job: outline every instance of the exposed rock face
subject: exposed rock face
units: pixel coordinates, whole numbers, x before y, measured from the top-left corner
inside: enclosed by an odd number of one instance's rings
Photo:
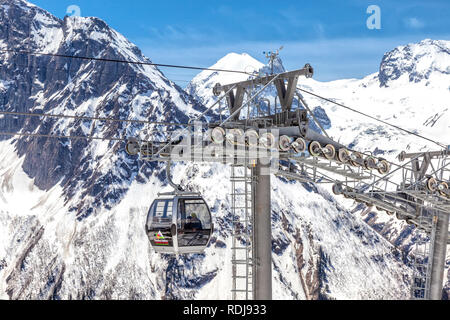
[[[6,85],[1,94],[2,110],[9,111],[79,115],[120,119],[134,119],[156,121],[187,122],[189,113],[195,111],[190,97],[166,78],[155,67],[144,67],[121,63],[98,62],[87,60],[24,54],[19,51],[43,52],[64,55],[138,61],[148,61],[137,47],[97,18],[67,17],[63,20],[57,19],[45,11],[22,1],[10,1],[2,0],[0,14],[0,47],[15,51],[1,54],[0,80]],[[104,206],[109,209],[127,189],[126,185],[132,182],[139,170],[137,159],[131,159],[124,154],[124,142],[117,142],[59,139],[37,138],[19,138],[17,142],[17,153],[26,157],[22,167],[40,189],[49,190],[58,183],[62,184],[67,199],[71,199],[79,189],[83,189],[80,202],[75,209],[83,216],[88,216],[95,207]],[[87,136],[111,138],[120,138],[136,135],[138,131],[144,129],[144,125],[129,125],[117,122],[86,121],[45,118],[5,117],[0,122],[0,130],[4,132],[21,132],[70,136]],[[111,150],[109,154],[94,152],[100,148]],[[1,139],[11,139],[7,135]],[[109,164],[100,166],[100,162]]]
[[[220,164],[179,164],[172,169],[175,180],[188,189],[201,192],[212,210],[215,227],[213,239],[204,254],[178,258],[153,253],[143,228],[148,206],[165,185],[162,165],[149,165],[125,154],[123,142],[79,139],[15,138],[3,136],[0,146],[0,298],[23,299],[226,299],[231,297],[231,203],[228,167]],[[410,238],[394,226],[374,231],[381,222],[369,221],[373,228],[350,212],[322,187],[272,177],[273,278],[274,299],[407,299],[409,294],[409,258],[393,247],[392,242],[407,246]],[[17,53],[0,53],[0,110],[77,115],[183,123],[202,110],[212,102],[211,88],[216,82],[227,83],[241,80],[209,72],[200,74],[184,92],[153,67],[31,55]],[[0,48],[127,60],[148,61],[137,48],[100,19],[71,17],[61,20],[23,0],[0,0]],[[145,136],[143,125],[48,118],[30,118],[6,116],[0,119],[0,131],[77,136],[110,137]],[[259,72],[268,68],[247,55],[230,54],[225,60],[227,68]],[[324,127],[334,129],[336,121],[317,103],[312,108]],[[273,103],[274,92],[268,90],[265,94]],[[283,67],[277,60],[275,73]]]
[[[427,39],[417,43],[398,47],[391,51],[385,54],[381,63],[380,68],[379,77],[380,85],[384,87],[389,86],[395,80],[402,80],[401,83],[410,82],[415,83],[424,82],[425,85],[431,81],[435,85],[440,83],[445,78],[450,80],[450,68],[448,62],[450,58],[450,41],[440,40],[433,40]]]
[[[125,214],[126,220],[117,219],[117,206],[129,192],[131,185],[142,185],[161,173],[159,166],[143,163],[125,154],[123,141],[36,138],[1,136],[2,142],[2,193],[3,204],[0,222],[2,237],[0,252],[1,269],[0,297],[6,295],[12,299],[107,299],[160,298],[161,284],[152,281],[149,247],[143,229],[146,206],[152,200],[148,197],[149,187],[142,200],[133,203],[118,212]],[[204,107],[193,103],[192,98],[168,79],[156,67],[27,54],[23,51],[149,62],[137,47],[97,18],[66,17],[63,21],[24,0],[0,0],[0,49],[12,50],[0,53],[0,110],[7,111],[75,115],[121,119],[180,122],[184,123]],[[0,132],[119,138],[130,136],[145,138],[144,130],[153,128],[138,124],[127,125],[119,122],[84,121],[54,118],[35,118],[4,116],[0,121]],[[117,250],[119,238],[129,236],[124,252]],[[146,262],[140,263],[129,256],[134,253],[135,258]],[[158,265],[165,266],[164,258]],[[139,205],[143,206],[142,211],[135,208]],[[126,225],[131,228],[128,235]]]

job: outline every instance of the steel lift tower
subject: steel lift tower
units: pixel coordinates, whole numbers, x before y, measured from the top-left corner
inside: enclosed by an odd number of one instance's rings
[[[255,207],[254,228],[255,254],[254,252],[255,266],[255,275],[254,298],[257,300],[272,300],[272,244],[271,221],[271,185],[270,181],[271,175],[266,173],[270,170],[270,166],[258,163],[255,168],[255,180],[256,184],[255,191]]]
[[[415,270],[412,292],[413,299],[437,299],[441,297],[446,248],[449,238],[448,226],[450,211],[450,191],[448,186],[450,178],[450,150],[412,154],[400,153],[399,160],[405,164],[397,164],[357,150],[353,150],[335,141],[327,134],[306,103],[297,86],[300,77],[313,77],[313,68],[308,64],[302,69],[283,73],[251,78],[245,81],[225,85],[217,84],[212,90],[218,98],[216,102],[181,131],[158,128],[158,135],[150,135],[143,140],[129,139],[126,150],[131,154],[140,154],[143,160],[152,161],[218,162],[231,165],[232,233],[232,299],[272,299],[271,188],[270,180],[273,175],[287,179],[310,183],[328,183],[333,185],[332,192],[366,205],[369,210],[374,207],[416,226],[416,230],[423,233],[413,255]],[[262,95],[270,87],[275,88],[276,100],[266,98]],[[322,130],[318,132],[311,129],[311,120]],[[207,115],[212,120],[208,122],[198,122]],[[214,114],[209,113],[218,105],[218,111]],[[296,108],[293,103],[297,99]]]
[[[450,179],[450,172],[448,156],[450,154],[450,150],[442,151],[419,153],[409,153],[402,152],[399,156],[399,160],[404,161],[409,158],[411,174],[409,179],[405,179],[402,187],[402,191],[416,197],[417,202],[427,202],[431,205],[430,213],[423,212],[427,210],[417,210],[417,214],[422,220],[422,224],[428,217],[429,230],[429,244],[424,243],[419,241],[415,254],[416,271],[412,291],[412,299],[419,299],[440,300],[442,297],[442,286],[444,274],[444,269],[447,250],[447,245],[449,242],[449,213],[441,209],[450,209],[450,204],[444,199],[448,197],[448,182]],[[428,253],[426,251],[428,244]]]
[[[335,141],[329,136],[306,103],[301,93],[306,93],[338,106],[351,109],[341,104],[297,87],[300,77],[313,77],[314,70],[308,63],[303,69],[262,76],[251,76],[248,80],[226,85],[216,84],[212,92],[218,97],[216,102],[188,124],[156,122],[56,114],[27,113],[0,110],[1,116],[16,116],[75,119],[85,121],[92,121],[92,133],[96,122],[120,122],[151,126],[139,132],[140,138],[73,136],[21,132],[17,133],[0,132],[5,135],[65,139],[95,139],[119,142],[126,141],[126,152],[131,155],[139,155],[143,161],[165,162],[170,170],[170,163],[175,161],[208,163],[215,162],[231,165],[232,281],[232,299],[249,299],[268,300],[272,298],[271,191],[271,176],[308,183],[328,183],[333,185],[332,191],[366,206],[365,214],[373,207],[416,227],[418,238],[413,256],[414,262],[414,271],[411,295],[413,299],[441,299],[447,246],[449,242],[450,188],[450,147],[353,109],[353,111],[395,128],[438,144],[443,150],[412,153],[403,152],[397,157],[401,164],[350,148]],[[81,58],[86,59],[135,64],[155,64],[144,62],[118,61],[95,58]],[[273,71],[274,62],[282,47],[276,53],[267,53]],[[263,94],[270,89],[277,94],[274,100]],[[320,130],[316,131],[309,125],[313,121]],[[217,69],[207,69],[214,72],[228,71]],[[293,103],[297,99],[296,109]]]

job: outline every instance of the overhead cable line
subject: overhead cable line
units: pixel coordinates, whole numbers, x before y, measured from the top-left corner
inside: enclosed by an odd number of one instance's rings
[[[40,70],[44,70],[53,74],[59,72],[64,76],[73,71],[65,67],[59,67],[46,65],[46,66],[42,65],[22,64],[15,62],[14,65],[16,67],[26,68],[26,69],[39,71]],[[134,80],[138,79],[137,74],[119,74],[116,71],[112,72],[103,70],[99,72],[102,76],[107,75],[111,75],[116,76],[119,78],[129,79]],[[176,81],[191,82],[191,80],[184,79],[180,79],[174,80],[167,77],[168,74],[164,73],[164,77],[168,80],[174,82]],[[93,71],[93,69],[89,69],[83,70],[77,69],[79,70],[74,70],[77,74],[82,72],[89,73]]]
[[[141,120],[119,119],[112,118],[96,117],[81,116],[71,115],[53,114],[49,114],[43,113],[44,114],[34,113],[19,112],[5,111],[0,111],[0,115],[20,116],[31,117],[43,117],[54,118],[71,119],[89,121],[115,122],[120,122],[131,123],[152,125],[171,126],[181,126],[185,127],[190,126],[194,126],[194,124],[175,123],[167,122],[162,122]]]
[[[433,143],[445,149],[448,147],[444,144],[426,137],[419,134],[390,123],[367,114],[349,107],[337,102],[306,90],[298,88],[298,90],[318,98],[349,110],[379,122],[397,129],[398,130],[405,132]]]
[[[108,62],[155,66],[162,67],[175,68],[222,72],[238,73],[243,74],[251,75],[251,73],[236,70],[220,69],[198,67],[186,66],[182,65],[160,64],[148,62],[101,58],[57,54],[38,52],[26,51],[22,50],[0,49],[0,52],[33,55],[47,56],[65,58],[86,60]],[[362,112],[354,109],[332,100],[306,90],[298,88],[298,90],[318,98],[349,110],[389,126],[433,143],[443,148],[447,148],[447,145],[444,144],[426,137],[419,134],[382,120]],[[132,120],[121,120],[127,122],[135,122]],[[56,115],[45,115],[48,116],[52,116],[56,117]],[[119,121],[118,119],[114,121]],[[108,120],[113,121],[115,120]]]
[[[88,136],[72,136],[68,135],[50,134],[27,133],[2,132],[0,132],[0,136],[4,135],[11,136],[27,137],[48,138],[61,139],[78,140],[76,139],[82,140],[80,139],[87,140],[96,140],[117,141],[126,141],[126,139],[122,138],[108,138],[104,137]]]
[[[180,65],[164,64],[140,61],[135,61],[115,59],[101,58],[90,57],[78,56],[73,56],[69,55],[48,53],[27,51],[23,50],[0,49],[0,52],[22,54],[40,56],[46,56],[64,58],[85,60],[106,62],[123,63],[127,64],[144,65],[162,67],[171,68],[186,69],[207,71],[224,72],[245,74],[252,75],[252,74],[244,71],[210,68],[200,67]]]

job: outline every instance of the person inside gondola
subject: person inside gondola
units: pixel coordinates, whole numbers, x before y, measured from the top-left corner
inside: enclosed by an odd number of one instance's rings
[[[201,230],[203,229],[201,221],[198,218],[196,214],[197,213],[193,213],[187,218],[187,222],[185,226],[186,229],[196,231]]]

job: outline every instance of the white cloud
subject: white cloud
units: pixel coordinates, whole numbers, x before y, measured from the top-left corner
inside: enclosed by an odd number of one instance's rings
[[[414,17],[411,17],[404,20],[405,24],[408,28],[416,29],[420,29],[424,27],[425,25],[426,24],[422,21]]]

